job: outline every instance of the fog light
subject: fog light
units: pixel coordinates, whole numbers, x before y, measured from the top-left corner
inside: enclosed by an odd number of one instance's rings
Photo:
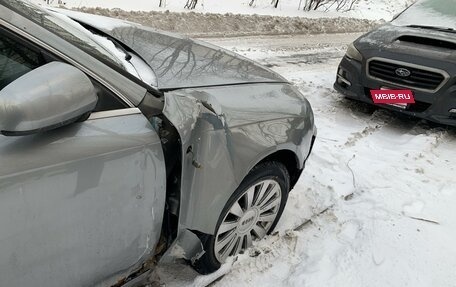
[[[346,88],[351,86],[351,82],[340,75],[339,76],[338,74],[337,79],[338,84],[345,88]]]
[[[449,113],[456,114],[456,108],[453,108],[449,110]]]

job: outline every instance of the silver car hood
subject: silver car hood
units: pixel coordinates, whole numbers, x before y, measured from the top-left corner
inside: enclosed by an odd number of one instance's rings
[[[269,69],[241,56],[216,46],[200,41],[187,38],[174,34],[155,30],[148,27],[122,20],[61,9],[53,10],[66,15],[79,23],[93,27],[113,37],[128,46],[143,58],[155,72],[158,80],[158,88],[163,90],[197,87],[202,87],[254,83],[287,83],[285,79]]]

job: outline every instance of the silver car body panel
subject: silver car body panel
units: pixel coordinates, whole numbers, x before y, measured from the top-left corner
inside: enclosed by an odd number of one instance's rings
[[[310,150],[312,139],[316,132],[313,120],[313,113],[307,100],[293,87],[287,84],[251,84],[226,87],[199,88],[173,91],[165,94],[165,103],[164,114],[177,128],[181,136],[183,156],[180,221],[181,227],[214,235],[217,220],[228,199],[246,175],[258,162],[277,151],[288,150],[296,155],[299,168],[303,168],[304,162]]]
[[[127,275],[152,255],[160,234],[165,201],[165,168],[160,139],[142,114],[94,119],[45,133],[21,137],[10,137],[0,136],[0,198],[0,286],[28,286],[45,282],[47,286],[91,286],[98,282],[100,286],[110,286],[116,279]]]
[[[168,32],[158,31],[148,27],[121,20],[61,9],[53,9],[81,23],[91,26],[115,38],[132,49],[142,57],[154,71],[158,79],[158,88],[163,90],[172,89],[209,86],[215,86],[250,83],[269,83],[280,82],[284,83],[288,81],[271,70],[251,60],[224,49],[205,42],[188,38]]]
[[[131,108],[93,113],[87,121],[44,133],[21,137],[10,137],[0,136],[0,217],[0,286],[111,286],[140,268],[153,255],[160,235],[165,204],[166,176],[164,156],[158,135],[146,118],[134,106],[139,104],[146,93],[146,89],[89,55],[26,18],[0,5],[0,25],[59,57],[78,68],[108,88]],[[11,0],[10,4],[19,3]]]

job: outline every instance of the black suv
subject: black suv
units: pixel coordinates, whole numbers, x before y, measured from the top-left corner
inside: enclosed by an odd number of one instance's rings
[[[443,124],[456,125],[456,4],[454,0],[423,0],[417,2],[397,16],[390,22],[362,36],[350,45],[338,68],[335,89],[350,98],[373,104],[370,91],[384,89],[408,89],[412,91],[415,97],[415,104],[403,105],[381,105],[383,107]]]

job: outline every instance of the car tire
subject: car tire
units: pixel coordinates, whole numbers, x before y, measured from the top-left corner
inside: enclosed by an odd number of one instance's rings
[[[196,271],[202,274],[210,274],[218,269],[228,256],[233,256],[251,246],[253,240],[258,240],[271,233],[277,224],[281,216],[287,201],[290,185],[290,178],[286,167],[282,164],[278,162],[264,162],[254,167],[251,171],[245,178],[230,198],[222,211],[217,223],[215,235],[208,235],[200,236],[205,252],[200,258],[193,262],[193,266]]]

